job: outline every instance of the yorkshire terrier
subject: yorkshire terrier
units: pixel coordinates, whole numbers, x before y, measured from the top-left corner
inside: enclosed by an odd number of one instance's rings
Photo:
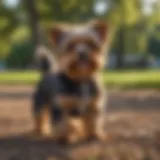
[[[49,133],[54,136],[55,139],[59,141],[63,141],[71,143],[87,139],[93,137],[102,141],[106,139],[106,133],[104,132],[105,96],[103,84],[101,80],[101,71],[104,67],[107,48],[108,48],[109,28],[106,23],[99,21],[94,21],[81,25],[54,25],[50,32],[50,37],[51,43],[55,51],[55,56],[57,64],[57,68],[53,72],[52,58],[45,55],[48,55],[41,53],[41,62],[44,74],[38,85],[34,98],[35,127],[36,133],[43,135]]]

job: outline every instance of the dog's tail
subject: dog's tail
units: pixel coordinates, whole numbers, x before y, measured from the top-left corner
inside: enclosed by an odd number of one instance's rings
[[[43,74],[53,71],[55,68],[55,60],[53,55],[51,51],[45,47],[41,45],[42,46],[38,46],[36,49],[35,55],[35,59],[36,65],[42,74]]]

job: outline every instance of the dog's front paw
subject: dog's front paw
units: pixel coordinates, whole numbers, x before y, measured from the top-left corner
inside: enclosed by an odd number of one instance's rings
[[[102,142],[103,142],[107,141],[111,139],[110,135],[104,132],[97,132],[96,134],[95,132],[94,138]]]
[[[105,133],[101,132],[97,133],[96,132],[95,137],[96,139],[103,142],[106,141],[106,137]]]

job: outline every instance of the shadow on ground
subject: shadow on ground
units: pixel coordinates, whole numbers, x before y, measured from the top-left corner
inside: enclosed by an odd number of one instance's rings
[[[23,136],[18,136],[14,137],[4,138],[0,140],[0,151],[1,159],[4,160],[53,160],[73,160],[71,159],[78,160],[116,160],[114,159],[121,160],[160,160],[160,142],[155,139],[151,138],[141,137],[117,137],[103,144],[98,142],[91,142],[80,144],[70,146],[64,145],[58,145],[51,141],[42,140],[38,140],[28,139]]]

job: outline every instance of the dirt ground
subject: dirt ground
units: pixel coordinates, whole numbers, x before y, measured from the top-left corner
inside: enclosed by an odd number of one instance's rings
[[[31,94],[33,91],[33,86],[0,86],[0,160],[71,160],[69,159],[76,160],[160,160],[160,91],[150,90],[143,90],[121,91],[116,90],[108,91],[108,108],[106,112],[106,133],[112,134],[112,138],[103,144],[95,141],[83,143],[84,144],[68,145],[60,145],[56,144],[52,141],[42,140],[44,139],[38,140],[26,137],[25,134],[29,132],[33,127],[33,123],[31,105]]]

